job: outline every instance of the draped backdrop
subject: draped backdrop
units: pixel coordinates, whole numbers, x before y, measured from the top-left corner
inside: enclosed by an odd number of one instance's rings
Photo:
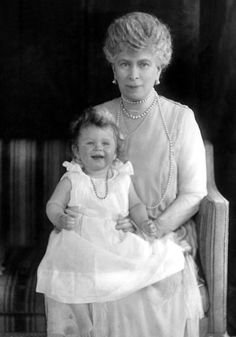
[[[236,299],[236,250],[235,246],[236,234],[235,224],[236,218],[236,40],[236,2],[232,0],[99,0],[10,0],[0,0],[0,35],[1,41],[0,64],[0,117],[0,202],[2,211],[0,213],[0,236],[5,242],[22,243],[28,235],[35,237],[40,229],[40,222],[44,217],[44,197],[39,199],[43,188],[40,179],[47,165],[54,165],[54,157],[58,158],[56,149],[50,152],[44,142],[53,139],[63,139],[67,137],[69,123],[73,116],[89,105],[94,105],[118,95],[117,87],[112,84],[112,72],[104,57],[102,49],[106,28],[114,18],[130,11],[145,11],[155,14],[169,26],[173,37],[174,54],[172,63],[162,76],[158,89],[161,94],[190,106],[194,111],[204,137],[213,141],[215,153],[216,182],[221,192],[230,202],[229,282],[233,290],[228,297]],[[17,198],[22,200],[26,196],[32,207],[30,211],[28,203],[21,209],[17,203]],[[30,221],[37,221],[37,226],[29,231]],[[37,156],[32,165],[27,157],[34,158],[34,152]],[[11,169],[20,167],[19,176]],[[37,192],[37,198],[33,201],[31,195]],[[39,219],[36,212],[39,206],[41,210]],[[235,319],[231,318],[229,323],[234,325]],[[22,163],[23,157],[26,161],[25,167]],[[25,225],[29,230],[24,232]],[[19,139],[20,143],[13,141]]]
[[[187,103],[196,104],[196,69],[198,57],[199,23],[200,0],[185,1],[181,0],[172,1],[140,0],[117,1],[105,0],[63,0],[51,1],[39,0],[35,1],[25,0],[2,0],[1,4],[4,24],[4,47],[0,57],[3,64],[3,72],[1,76],[2,86],[2,96],[4,107],[1,112],[4,120],[0,127],[0,136],[5,137],[37,137],[41,138],[62,137],[66,136],[66,128],[73,115],[88,105],[98,103],[118,95],[118,90],[112,83],[112,72],[104,57],[102,49],[106,28],[114,18],[129,11],[140,10],[155,14],[169,25],[173,36],[174,48],[174,56],[172,64],[163,76],[160,87],[160,91],[173,98],[179,99]]]

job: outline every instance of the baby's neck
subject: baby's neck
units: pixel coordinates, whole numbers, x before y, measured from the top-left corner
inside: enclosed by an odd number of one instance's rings
[[[113,172],[111,167],[110,166],[106,168],[102,169],[104,170],[93,171],[89,171],[85,169],[87,168],[84,168],[84,173],[91,177],[92,178],[101,179],[105,179],[109,178],[113,176]]]

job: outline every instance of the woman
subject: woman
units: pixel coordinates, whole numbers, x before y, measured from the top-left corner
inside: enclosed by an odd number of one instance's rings
[[[198,323],[203,314],[202,306],[195,273],[194,261],[189,252],[195,252],[194,244],[192,249],[185,239],[187,237],[194,243],[195,232],[192,217],[197,211],[201,200],[206,194],[206,172],[204,147],[200,132],[192,111],[187,107],[158,95],[154,88],[159,82],[161,73],[171,60],[172,48],[170,33],[166,26],[150,14],[135,12],[116,19],[108,29],[104,50],[107,59],[111,64],[114,75],[114,82],[118,84],[122,96],[97,106],[102,111],[111,111],[122,133],[124,141],[124,158],[132,162],[134,169],[133,183],[140,198],[146,206],[149,217],[155,224],[159,238],[173,231],[177,233],[178,240],[186,251],[184,270],[151,285],[134,292],[122,299],[99,303],[69,305],[56,303],[46,307],[51,326],[57,326],[60,331],[64,330],[63,334],[53,334],[49,336],[106,337],[198,337]],[[134,230],[128,219],[121,219],[117,226],[118,230]],[[73,215],[71,208],[69,214]]]
[[[191,218],[197,211],[201,200],[206,194],[206,170],[204,144],[192,111],[187,107],[158,95],[154,89],[159,83],[160,75],[170,62],[172,54],[172,45],[170,33],[167,27],[155,17],[146,13],[134,12],[123,16],[117,19],[109,26],[104,46],[104,52],[108,61],[112,67],[114,78],[113,83],[117,83],[122,96],[101,105],[112,112],[123,135],[125,143],[125,155],[132,163],[134,167],[134,185],[139,196],[146,206],[150,217],[155,222],[159,238],[172,231],[177,231],[180,237],[188,238],[192,245],[191,251],[194,255],[196,249],[194,224]],[[148,336],[169,337],[198,336],[198,321],[202,315],[201,304],[197,307],[196,303],[200,301],[198,291],[192,284],[189,292],[190,283],[186,281],[194,268],[193,258],[187,253],[185,270],[174,277],[146,288],[117,303],[111,303],[106,305],[109,315],[111,330],[117,328],[117,332],[108,336],[122,336],[118,328],[122,323],[126,328],[123,332],[123,336]],[[125,218],[116,228],[126,230],[131,226]]]

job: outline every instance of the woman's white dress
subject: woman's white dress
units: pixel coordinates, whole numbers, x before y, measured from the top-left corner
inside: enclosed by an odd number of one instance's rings
[[[118,116],[119,127],[124,135],[126,156],[134,166],[135,175],[131,178],[140,197],[146,205],[150,217],[159,221],[163,225],[172,228],[179,223],[186,223],[180,229],[152,245],[131,233],[126,234],[113,229],[118,215],[127,216],[127,190],[121,195],[116,188],[112,189],[113,182],[118,181],[123,174],[129,182],[129,173],[117,173],[109,182],[109,192],[113,191],[122,207],[115,203],[111,207],[99,208],[103,201],[96,198],[91,185],[87,204],[81,206],[81,226],[78,226],[78,233],[63,231],[59,233],[53,232],[50,238],[47,251],[38,271],[38,291],[45,293],[46,308],[48,328],[48,337],[58,336],[89,337],[198,337],[198,321],[203,315],[202,305],[197,283],[195,264],[191,255],[185,254],[183,264],[183,255],[179,246],[173,242],[177,240],[186,247],[185,237],[190,236],[193,226],[192,220],[186,221],[196,212],[200,200],[206,193],[206,175],[204,147],[198,126],[191,109],[159,96],[158,104],[145,118],[133,132],[129,132],[120,111],[120,99],[112,100],[100,106]],[[60,283],[62,279],[61,267],[65,268],[66,260],[72,262],[65,280],[71,280]],[[74,278],[75,262],[74,255],[78,257],[77,261],[81,274],[76,281]],[[53,270],[55,249],[60,256],[58,270]],[[73,257],[63,242],[73,242]],[[96,205],[94,215],[91,209],[91,196]],[[169,252],[176,250],[176,259],[172,260],[173,255]],[[71,200],[79,200],[72,192]],[[82,196],[87,189],[78,189]],[[84,289],[81,295],[77,283]],[[100,260],[94,259],[99,251]],[[83,250],[85,241],[87,249]],[[70,177],[76,175],[69,172]],[[165,265],[165,259],[170,260]],[[89,291],[92,295],[89,301]],[[100,292],[95,293],[96,287]],[[125,182],[123,189],[127,187]],[[91,220],[94,226],[90,226]],[[75,242],[81,242],[78,246]],[[87,180],[85,185],[89,186]]]

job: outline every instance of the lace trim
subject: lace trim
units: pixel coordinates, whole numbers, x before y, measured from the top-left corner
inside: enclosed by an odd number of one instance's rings
[[[126,173],[130,175],[132,175],[134,174],[132,162],[128,161],[124,163],[117,159],[111,167],[120,173]],[[87,176],[83,171],[80,165],[74,161],[68,162],[69,161],[64,161],[62,165],[64,167],[65,167],[68,172],[76,172]]]

